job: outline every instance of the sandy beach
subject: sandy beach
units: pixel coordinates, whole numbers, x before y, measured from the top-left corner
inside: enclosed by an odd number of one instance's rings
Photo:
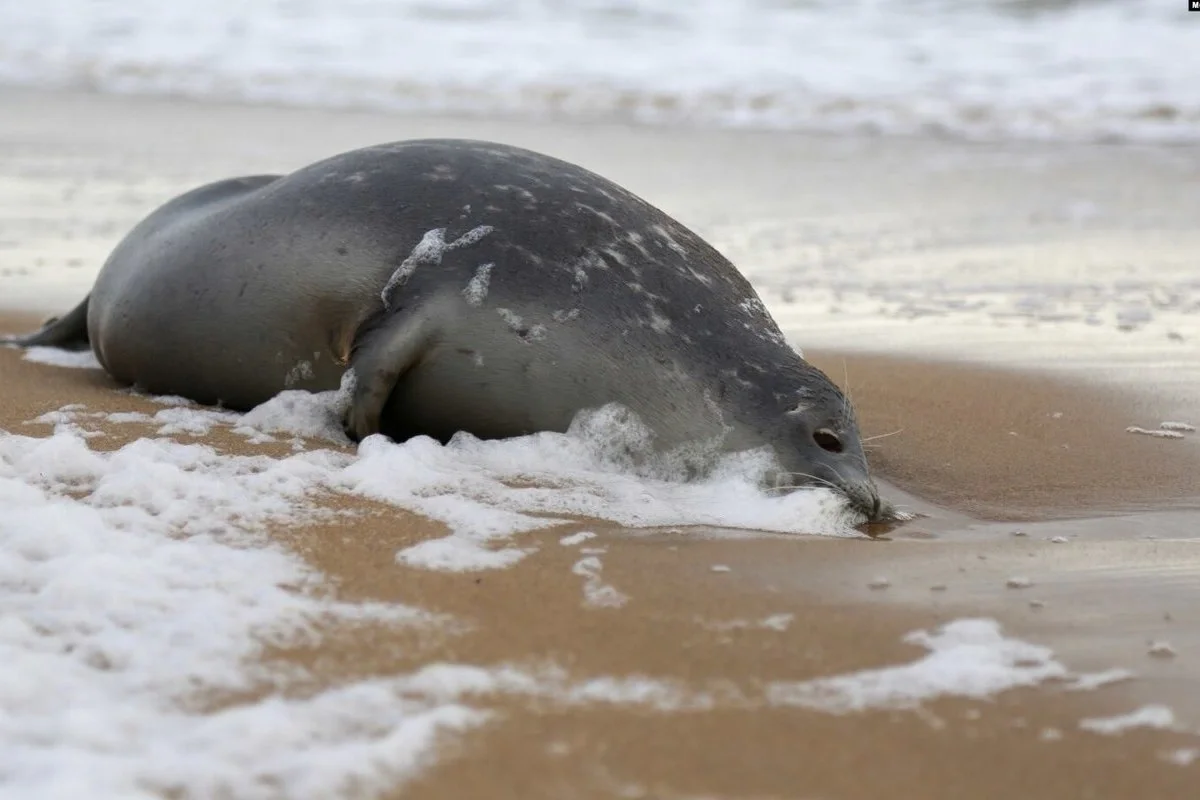
[[[235,174],[283,171],[360,144],[438,134],[497,139],[577,161],[626,185],[710,239],[746,272],[791,340],[852,395],[884,491],[919,517],[862,539],[677,524],[630,525],[581,514],[485,541],[486,552],[512,553],[485,568],[446,570],[403,555],[455,528],[410,504],[325,479],[254,523],[229,517],[239,548],[296,560],[298,577],[275,581],[282,593],[313,598],[298,636],[246,627],[244,654],[220,663],[230,675],[185,692],[149,681],[125,698],[123,684],[93,684],[122,702],[170,705],[171,738],[212,757],[202,779],[167,758],[153,768],[155,727],[38,727],[51,713],[19,703],[32,762],[86,779],[161,796],[305,797],[990,798],[1194,798],[1200,768],[1200,433],[1164,438],[1127,432],[1175,420],[1200,426],[1199,148],[962,143],[929,138],[855,138],[380,115],[0,89],[0,333],[27,330],[82,298],[112,244],[147,211],[188,186]],[[0,348],[0,432],[12,441],[0,455],[0,501],[27,502],[15,485],[102,515],[125,502],[165,521],[170,504],[113,487],[122,458],[181,470],[189,476],[223,473],[222,460],[277,479],[280,493],[305,469],[349,476],[366,455],[318,437],[247,436],[232,415],[170,430],[164,404],[118,386],[99,369],[55,366]],[[52,558],[16,538],[8,586]],[[52,591],[22,595],[29,620],[43,619],[73,578],[65,571]],[[87,676],[122,672],[125,662],[110,652],[82,663]],[[136,449],[139,441],[205,446],[199,451]],[[41,630],[68,654],[75,641],[47,622]],[[196,536],[182,520],[160,538]],[[264,595],[238,601],[248,607],[284,603]],[[111,751],[129,756],[119,769],[104,759]],[[127,582],[143,568],[131,555]]]

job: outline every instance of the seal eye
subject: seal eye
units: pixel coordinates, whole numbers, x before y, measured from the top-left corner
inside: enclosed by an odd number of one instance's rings
[[[813,440],[823,450],[834,453],[841,453],[843,450],[843,444],[839,437],[833,432],[827,429],[819,429],[813,433]]]

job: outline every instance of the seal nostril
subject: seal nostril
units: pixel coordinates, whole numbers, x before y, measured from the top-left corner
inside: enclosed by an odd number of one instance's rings
[[[827,429],[819,429],[813,433],[813,440],[823,450],[834,453],[839,453],[843,452],[843,447],[841,439],[834,433]]]

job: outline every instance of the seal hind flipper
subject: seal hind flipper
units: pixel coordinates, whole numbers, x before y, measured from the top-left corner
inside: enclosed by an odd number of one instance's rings
[[[351,367],[354,371],[355,380],[350,405],[344,421],[344,431],[354,442],[380,432],[382,412],[401,376],[418,361],[427,346],[432,333],[425,317],[404,317],[394,313],[386,322],[362,335],[351,357]]]
[[[24,347],[41,346],[57,347],[62,349],[80,351],[90,349],[90,343],[87,324],[90,294],[73,309],[62,317],[49,319],[39,330],[28,334],[12,336],[0,336],[0,344]]]

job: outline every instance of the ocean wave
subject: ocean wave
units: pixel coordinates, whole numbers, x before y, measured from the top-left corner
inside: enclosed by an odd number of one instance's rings
[[[1066,0],[993,0],[952,4],[935,0],[912,0],[902,6],[869,0],[701,0],[685,5],[663,0],[281,0],[190,2],[46,0],[37,4],[0,0],[0,80],[10,84],[330,107],[733,127],[1065,140],[1200,141],[1200,47],[1196,46],[1200,17],[1156,0],[1073,2]]]

